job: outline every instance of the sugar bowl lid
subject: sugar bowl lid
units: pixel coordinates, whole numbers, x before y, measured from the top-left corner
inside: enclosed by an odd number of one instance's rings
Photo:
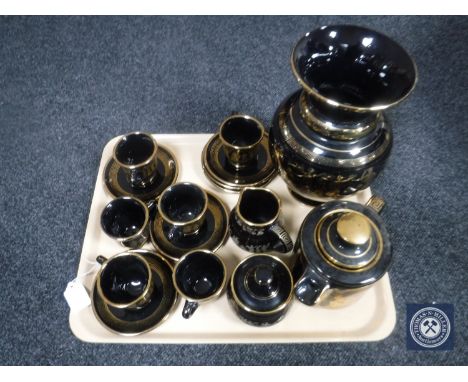
[[[271,255],[261,254],[250,256],[238,264],[232,275],[231,282],[231,289],[234,300],[246,311],[258,313],[272,313],[283,309],[290,301],[293,295],[293,278],[289,269],[279,258]]]
[[[300,235],[302,250],[308,262],[318,269],[320,273],[325,274],[337,284],[350,287],[355,286],[361,286],[375,281],[383,275],[390,264],[391,256],[391,245],[387,231],[381,218],[376,211],[369,206],[364,206],[360,204],[348,201],[334,201],[325,203],[311,212],[304,221]]]

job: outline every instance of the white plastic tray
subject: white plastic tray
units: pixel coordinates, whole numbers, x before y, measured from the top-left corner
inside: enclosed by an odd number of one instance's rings
[[[84,341],[102,343],[263,343],[378,341],[392,333],[396,319],[396,313],[388,275],[385,275],[382,279],[362,293],[361,297],[353,304],[342,308],[308,307],[294,300],[285,318],[276,325],[260,328],[247,325],[238,318],[228,303],[225,292],[218,300],[202,305],[190,319],[186,320],[181,315],[183,300],[179,299],[178,304],[170,317],[163,323],[152,331],[136,336],[123,336],[111,332],[101,325],[95,317],[91,306],[79,311],[71,311],[69,319],[70,327],[75,336]],[[118,243],[105,235],[100,228],[99,219],[102,209],[112,198],[103,184],[103,170],[111,155],[117,136],[105,146],[100,165],[83,245],[78,274],[83,274],[92,268],[92,264],[97,254],[109,256],[125,250]],[[157,141],[171,150],[176,156],[179,167],[179,181],[192,181],[219,195],[229,209],[234,207],[238,198],[238,193],[227,193],[212,185],[203,172],[201,162],[202,149],[211,135],[207,134],[177,134],[173,135],[154,135]],[[311,208],[295,200],[291,195],[282,179],[278,176],[267,187],[275,191],[280,197],[282,202],[281,213],[285,226],[294,240],[304,218]],[[249,255],[229,240],[217,253],[225,260],[229,275],[237,263]],[[348,199],[365,204],[371,195],[371,191],[366,189]],[[96,272],[88,275],[81,281],[90,292]],[[144,248],[152,249],[151,244],[146,244]],[[287,255],[278,255],[284,259],[287,260]]]

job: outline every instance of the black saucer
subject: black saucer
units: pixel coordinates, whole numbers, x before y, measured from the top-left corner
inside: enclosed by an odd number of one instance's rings
[[[187,252],[197,249],[205,249],[215,251],[224,243],[227,236],[228,228],[228,214],[226,209],[222,202],[213,194],[207,192],[208,198],[208,207],[206,213],[205,220],[198,233],[190,236],[183,236],[180,229],[170,225],[163,220],[160,214],[156,211],[150,230],[152,243],[162,254],[172,260],[176,261]]]
[[[252,165],[244,169],[238,170],[228,162],[223,149],[221,140],[218,133],[209,140],[204,149],[202,155],[202,165],[208,179],[221,188],[228,191],[239,191],[245,187],[251,186],[251,187],[264,185],[270,182],[277,174],[277,167],[269,152],[268,135],[269,134],[265,133],[260,144],[257,159]]]
[[[165,147],[159,145],[157,155],[157,177],[154,183],[144,188],[136,188],[131,185],[121,167],[112,159],[107,163],[104,173],[104,182],[110,193],[116,197],[123,196],[133,196],[147,202],[158,197],[164,189],[173,184],[177,180],[178,172],[178,166],[174,155]]]
[[[154,291],[148,304],[138,310],[118,309],[108,306],[100,297],[94,284],[92,296],[92,304],[93,310],[98,320],[108,329],[113,332],[126,335],[135,335],[150,331],[164,321],[169,315],[177,300],[177,293],[172,281],[172,275],[173,269],[171,265],[159,255],[153,252],[145,250],[133,250],[132,252],[142,255],[149,263],[152,270],[152,274],[154,282]]]

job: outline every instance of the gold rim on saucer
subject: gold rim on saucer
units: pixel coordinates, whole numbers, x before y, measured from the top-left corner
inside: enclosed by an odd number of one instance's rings
[[[212,183],[224,190],[231,192],[238,192],[245,187],[258,187],[268,184],[277,174],[277,166],[270,154],[268,133],[265,132],[260,144],[260,159],[263,163],[260,168],[254,168],[250,170],[245,170],[239,171],[226,169],[221,162],[219,158],[226,158],[223,150],[222,141],[218,133],[214,134],[209,140],[205,146],[202,153],[202,166],[206,176]]]
[[[157,168],[159,179],[154,180],[154,183],[144,188],[140,188],[132,187],[125,175],[122,168],[114,159],[110,159],[105,167],[104,174],[104,183],[111,194],[116,197],[123,196],[133,196],[147,202],[156,198],[162,193],[162,191],[177,181],[178,173],[178,165],[175,156],[166,147],[159,145],[157,153]]]
[[[151,224],[150,231],[151,241],[156,249],[162,254],[173,261],[177,261],[187,252],[199,249],[205,249],[214,252],[226,242],[228,231],[228,212],[224,204],[218,197],[207,191],[208,199],[208,207],[205,216],[205,220],[204,224],[198,233],[192,236],[182,237],[179,233],[178,244],[168,239],[167,234],[172,228],[162,220],[161,214],[157,211]]]
[[[116,309],[107,305],[97,292],[96,280],[94,283],[91,298],[92,302],[92,308],[96,318],[105,328],[114,333],[126,336],[132,336],[148,332],[154,329],[165,321],[173,311],[178,300],[178,295],[172,281],[173,266],[160,255],[152,251],[144,250],[130,250],[129,253],[136,253],[144,257],[148,262],[153,273],[154,282],[160,284],[155,286],[153,294],[155,307],[152,306],[151,300],[148,305],[136,310],[131,311],[123,309]],[[159,294],[161,287],[163,291],[161,295]]]

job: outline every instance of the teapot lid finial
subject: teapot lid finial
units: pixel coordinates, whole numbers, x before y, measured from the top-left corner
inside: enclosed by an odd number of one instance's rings
[[[354,245],[362,245],[368,242],[371,236],[371,226],[368,219],[364,215],[354,212],[344,213],[338,220],[337,223],[337,232],[341,239],[342,239],[349,244]]]

